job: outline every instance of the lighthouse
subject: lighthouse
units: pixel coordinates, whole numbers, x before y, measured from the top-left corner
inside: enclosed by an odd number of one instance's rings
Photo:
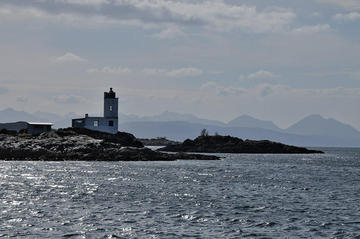
[[[118,98],[116,98],[116,94],[111,87],[109,92],[104,92],[104,110],[103,117],[90,117],[86,113],[84,118],[72,119],[72,127],[77,128],[85,128],[89,129],[108,133],[115,134],[118,132]]]

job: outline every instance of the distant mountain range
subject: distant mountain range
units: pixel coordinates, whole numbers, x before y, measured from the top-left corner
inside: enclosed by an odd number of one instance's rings
[[[138,137],[143,138],[166,137],[173,140],[182,141],[187,138],[194,138],[198,136],[203,128],[206,128],[210,134],[230,135],[245,139],[251,139],[258,140],[267,139],[273,141],[300,146],[311,146],[334,147],[360,147],[360,135],[355,138],[346,138],[322,135],[306,135],[289,133],[259,128],[235,127],[224,127],[212,125],[199,124],[180,121],[158,122],[152,122],[135,122],[119,123],[119,130],[129,132]]]
[[[273,123],[274,122],[256,119],[250,116],[246,115],[242,115],[228,122],[227,126],[234,127],[238,127],[255,128],[259,128],[271,130],[280,131],[282,130]]]
[[[166,111],[158,115],[142,117],[119,113],[119,130],[132,133],[137,137],[143,138],[166,137],[169,139],[181,141],[187,138],[194,138],[199,135],[201,130],[205,128],[212,134],[218,133],[224,135],[230,135],[246,139],[266,139],[283,143],[304,146],[328,146],[351,147],[360,147],[360,132],[351,126],[343,123],[334,119],[326,119],[319,115],[311,115],[297,122],[288,128],[283,130],[270,121],[259,120],[247,115],[243,115],[236,118],[227,123],[219,121],[200,118],[190,114],[182,114]],[[40,112],[30,113],[9,108],[4,110],[0,110],[0,122],[28,121],[33,122],[54,122],[54,128],[63,128],[71,126],[71,119],[82,117],[74,113],[70,113],[64,116],[46,112]]]
[[[227,126],[224,122],[199,118],[191,114],[183,114],[166,111],[162,113],[157,115],[140,117],[135,115],[128,115],[121,113],[119,113],[119,123],[132,122],[161,122],[180,121],[192,123],[204,124],[208,125],[212,125]]]
[[[80,117],[81,116],[74,114],[76,113],[68,113],[68,114],[64,116],[53,113],[43,112],[38,111],[34,113],[27,113],[29,112],[15,110],[11,108],[6,108],[8,109],[0,110],[0,123],[13,122],[19,121],[36,122],[49,122],[54,123],[54,128],[63,128],[70,127],[71,125],[71,119]]]
[[[286,129],[286,132],[304,135],[319,135],[339,137],[344,139],[349,138],[358,138],[360,132],[355,129],[351,126],[340,122],[334,119],[326,119],[319,115],[311,115],[296,123]]]

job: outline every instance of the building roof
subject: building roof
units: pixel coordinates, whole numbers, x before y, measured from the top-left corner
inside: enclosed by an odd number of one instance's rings
[[[53,123],[43,122],[26,122],[30,125],[51,125],[49,126],[53,125]]]
[[[78,120],[93,119],[102,119],[106,117],[100,116],[87,116],[89,117],[79,118],[75,118],[71,120]]]

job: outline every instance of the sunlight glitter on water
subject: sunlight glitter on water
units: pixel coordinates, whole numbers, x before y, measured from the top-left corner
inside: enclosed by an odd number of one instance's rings
[[[1,180],[0,197],[0,236],[39,238],[49,237],[90,238],[180,238],[185,237],[226,238],[259,237],[320,238],[343,237],[352,238],[360,236],[360,208],[358,202],[360,191],[360,150],[348,151],[335,150],[321,156],[283,155],[233,155],[227,154],[225,159],[220,161],[133,162],[1,162],[0,169]]]

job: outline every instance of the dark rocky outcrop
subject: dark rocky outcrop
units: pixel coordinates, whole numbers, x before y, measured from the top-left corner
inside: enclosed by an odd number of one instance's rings
[[[139,138],[137,139],[145,145],[148,146],[162,146],[173,145],[180,144],[180,142],[170,140],[164,137],[156,137],[158,138],[153,138],[149,139],[145,138]]]
[[[143,147],[143,144],[138,140],[137,140],[135,136],[129,133],[125,132],[119,132],[116,134],[111,134],[103,132],[91,130],[84,128],[67,128],[63,129],[60,129],[55,132],[60,136],[82,135],[86,135],[95,139],[100,139],[105,141],[103,142],[109,142],[114,143],[121,144],[121,146],[142,147]]]
[[[249,140],[243,140],[235,137],[227,136],[223,136],[217,135],[215,136],[200,136],[193,140],[187,139],[182,144],[176,145],[170,145],[163,148],[159,149],[159,151],[176,152],[193,152],[216,153],[250,153],[273,154],[303,154],[320,153],[324,153],[316,150],[310,150],[305,148],[287,145],[279,143],[266,140],[259,141]]]
[[[57,131],[52,131],[44,133],[36,137],[23,134],[0,134],[0,160],[20,160],[43,161],[62,161],[66,160],[83,161],[170,161],[180,159],[214,160],[220,158],[213,156],[186,154],[169,154],[153,151],[147,148],[142,147],[141,142],[137,141],[133,135],[126,133],[120,133],[114,135],[86,130],[70,129],[61,129]]]
[[[17,135],[18,134],[17,131],[14,130],[0,129],[0,134],[9,135]]]

